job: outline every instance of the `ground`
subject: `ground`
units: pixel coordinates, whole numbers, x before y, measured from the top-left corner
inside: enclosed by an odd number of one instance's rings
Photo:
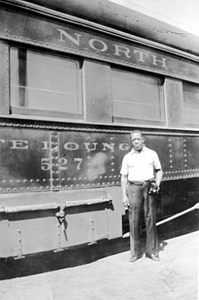
[[[198,242],[199,240],[198,231],[194,231],[171,239],[166,240],[161,244],[160,258],[160,262],[156,262],[149,259],[144,256],[140,259],[133,263],[128,262],[130,254],[129,250],[102,258],[80,266],[70,267],[38,274],[2,280],[0,282],[0,300],[99,300],[195,300],[199,300],[198,288],[199,284],[198,277]]]

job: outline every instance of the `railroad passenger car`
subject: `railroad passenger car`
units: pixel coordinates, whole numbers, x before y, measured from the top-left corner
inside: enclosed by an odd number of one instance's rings
[[[20,258],[37,253],[62,251],[71,247],[96,243],[97,241],[120,238],[124,234],[123,223],[125,212],[121,200],[120,173],[122,158],[130,150],[129,133],[135,129],[141,129],[145,134],[147,145],[157,151],[162,163],[164,174],[162,185],[163,212],[159,217],[160,219],[196,204],[198,195],[199,159],[198,155],[199,147],[199,43],[196,37],[184,31],[136,12],[103,0],[47,0],[24,1],[20,0],[0,0],[0,127],[0,258]]]

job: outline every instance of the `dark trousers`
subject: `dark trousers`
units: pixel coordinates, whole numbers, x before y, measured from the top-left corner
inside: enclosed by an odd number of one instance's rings
[[[149,194],[149,188],[150,182],[146,182],[141,185],[129,184],[128,189],[128,196],[130,204],[129,211],[130,240],[131,256],[135,255],[139,256],[140,252],[140,240],[141,222],[141,218],[144,211],[144,216],[146,228],[146,253],[152,254],[158,253],[158,244],[156,226],[156,202],[154,197]]]

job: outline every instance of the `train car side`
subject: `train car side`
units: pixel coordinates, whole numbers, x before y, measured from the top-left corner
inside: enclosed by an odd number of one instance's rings
[[[119,33],[110,22],[101,26],[94,19],[86,20],[79,16],[74,16],[74,5],[70,0],[67,12],[65,4],[61,12],[55,7],[60,1],[35,1],[31,4],[27,1],[3,2],[0,9],[0,57],[1,61],[0,114],[0,256],[2,258],[10,257],[21,258],[27,255],[50,251],[62,251],[71,247],[92,244],[102,240],[107,240],[123,237],[125,211],[121,201],[120,170],[123,156],[130,150],[129,134],[134,128],[144,131],[147,145],[157,151],[163,166],[164,176],[162,186],[163,211],[158,215],[161,218],[187,208],[196,203],[198,195],[199,171],[198,151],[199,147],[198,119],[199,75],[198,57],[195,50],[188,53],[183,44],[175,48],[172,41],[169,48],[163,44],[156,45],[153,38],[140,40],[140,33],[135,37],[136,32],[122,30],[122,14]],[[85,4],[82,14],[89,9]],[[158,36],[157,44],[162,39]],[[114,6],[117,12],[119,6]],[[97,0],[94,5],[99,5]]]

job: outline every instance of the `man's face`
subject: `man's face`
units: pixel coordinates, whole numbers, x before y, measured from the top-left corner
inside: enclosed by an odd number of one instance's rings
[[[144,139],[141,135],[140,133],[134,133],[132,134],[131,135],[131,140],[133,147],[136,151],[138,151],[142,149],[144,144]]]

